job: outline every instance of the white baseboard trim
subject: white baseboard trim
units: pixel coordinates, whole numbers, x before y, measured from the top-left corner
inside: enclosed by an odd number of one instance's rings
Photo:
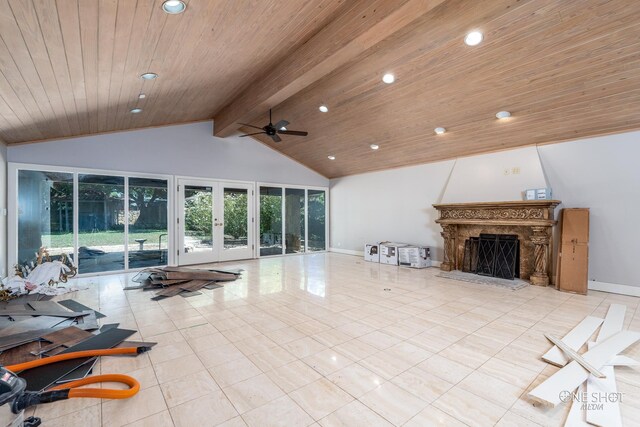
[[[441,262],[440,261],[432,260],[431,263],[431,267],[437,267],[439,268],[441,264]]]
[[[588,280],[588,289],[593,290],[606,292],[625,295],[640,297],[640,287],[618,284]]]
[[[357,256],[364,257],[364,251],[350,250],[346,249],[334,248],[329,248],[329,251],[332,252],[344,254]]]

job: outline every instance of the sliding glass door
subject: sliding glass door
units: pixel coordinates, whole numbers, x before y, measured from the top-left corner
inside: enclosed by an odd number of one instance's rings
[[[321,190],[309,189],[307,192],[307,215],[308,237],[307,247],[309,252],[320,251],[326,251],[326,190]]]
[[[113,176],[78,174],[78,267],[80,273],[92,273],[125,270],[125,205],[124,201],[125,185],[125,178],[121,176]]]
[[[74,202],[73,185],[74,175],[69,173],[28,170],[20,170],[18,174],[17,213],[17,262],[23,264],[34,259],[41,247],[46,248],[52,256],[64,254],[74,256]]]
[[[326,198],[326,189],[268,185],[260,185],[259,190],[259,220],[260,256],[264,256],[313,252],[326,250],[326,211],[327,207]]]
[[[128,181],[128,200],[129,204],[128,223],[128,266],[132,269],[163,265],[168,263],[169,240],[168,221],[169,202],[167,180],[159,179],[130,177]]]
[[[80,274],[120,271],[168,264],[169,246],[169,213],[168,178],[129,176],[125,174],[115,174],[66,170],[50,171],[10,164],[13,200],[17,202],[15,219],[11,209],[10,218],[17,227],[16,233],[10,228],[11,239],[16,245],[15,256],[11,254],[11,261],[23,264],[35,260],[39,248],[45,248],[52,257],[66,254],[76,263]]]

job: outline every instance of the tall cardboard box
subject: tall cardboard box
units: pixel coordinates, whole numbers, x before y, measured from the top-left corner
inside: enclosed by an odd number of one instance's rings
[[[398,248],[399,256],[399,266],[406,266],[414,268],[426,268],[431,266],[430,251],[430,247],[418,246],[407,246]]]
[[[589,208],[566,208],[562,210],[561,223],[561,233],[559,255],[557,287],[559,290],[564,291],[582,294],[586,294],[588,287],[588,253],[589,231]]]
[[[364,259],[365,261],[378,263],[380,262],[380,245],[381,244],[378,243],[374,244],[365,244],[364,251]]]
[[[398,248],[408,246],[402,243],[386,242],[380,242],[380,264],[396,265],[396,267],[399,263],[399,257]]]

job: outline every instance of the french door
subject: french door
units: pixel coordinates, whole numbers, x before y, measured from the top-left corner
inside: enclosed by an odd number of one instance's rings
[[[241,183],[188,179],[178,179],[178,206],[177,219],[179,236],[178,241],[178,264],[184,265],[252,258],[254,254],[253,197],[254,185],[250,183]]]

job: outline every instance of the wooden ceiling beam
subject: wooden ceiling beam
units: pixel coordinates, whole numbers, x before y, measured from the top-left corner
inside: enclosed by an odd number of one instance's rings
[[[233,101],[214,115],[214,136],[227,137],[241,126],[237,122],[247,122],[287,99],[358,56],[371,47],[395,33],[445,1],[445,0],[361,0],[352,2],[340,17],[321,30],[312,38],[263,76],[252,83]]]

